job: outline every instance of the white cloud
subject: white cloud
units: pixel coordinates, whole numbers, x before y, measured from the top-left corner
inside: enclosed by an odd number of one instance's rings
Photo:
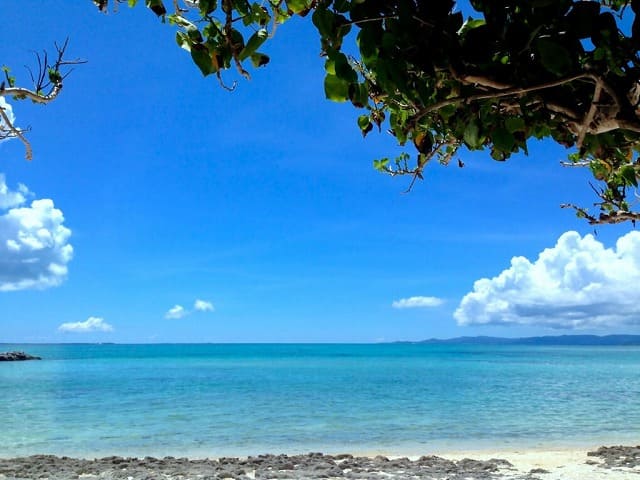
[[[211,312],[215,310],[214,306],[211,302],[199,299],[196,299],[192,310],[186,310],[182,305],[177,304],[165,313],[165,319],[180,319],[192,314],[196,312]]]
[[[168,319],[178,319],[182,318],[186,316],[190,313],[186,310],[180,305],[175,305],[175,306],[169,309],[165,314],[165,318]]]
[[[200,311],[204,312],[209,311],[214,311],[214,307],[212,303],[208,301],[197,299],[194,303],[194,310],[196,311]]]
[[[14,123],[15,119],[11,104],[7,103],[4,97],[0,97],[0,108],[2,108],[12,124]],[[8,128],[4,120],[0,115],[0,142],[14,136]]]
[[[419,308],[436,307],[442,305],[445,301],[437,297],[427,296],[412,296],[414,297],[405,298],[393,301],[391,306],[398,309],[413,308]]]
[[[460,325],[481,325],[485,324],[504,325],[533,325],[554,328],[600,328],[621,325],[640,325],[640,303],[638,299],[638,286],[640,282],[640,232],[633,231],[619,238],[615,248],[607,248],[590,234],[582,237],[576,232],[570,231],[561,235],[555,246],[544,250],[534,263],[523,257],[512,258],[510,267],[494,278],[484,278],[476,281],[472,291],[465,295],[453,316]]]
[[[113,328],[111,324],[106,323],[103,318],[97,317],[90,317],[83,322],[75,322],[63,323],[57,329],[62,332],[85,333],[98,331],[105,332],[112,332]]]
[[[31,195],[27,187],[19,183],[17,191],[11,191],[6,184],[6,179],[4,174],[0,173],[0,209],[7,209],[22,205],[26,202],[27,197]]]
[[[0,173],[0,291],[11,291],[35,288],[40,289],[60,285],[67,277],[67,265],[73,257],[73,248],[68,242],[72,230],[64,226],[64,217],[62,211],[55,209],[52,199],[36,199],[26,206],[27,198],[32,195],[24,185],[19,185],[17,190],[12,190],[7,186],[4,175]]]

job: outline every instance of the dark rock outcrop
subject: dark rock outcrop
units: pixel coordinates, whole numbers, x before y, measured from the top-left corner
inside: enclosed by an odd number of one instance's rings
[[[37,360],[41,360],[41,357],[35,356],[30,355],[24,352],[18,351],[12,351],[10,352],[0,352],[0,361],[16,361]]]
[[[636,446],[604,446],[594,451],[588,452],[587,456],[598,457],[604,462],[599,466],[606,468],[618,468],[622,467],[631,468],[636,468],[640,466],[640,445]]]
[[[424,457],[413,461],[407,458],[390,459],[382,456],[373,458],[348,455],[331,456],[320,453],[311,453],[304,455],[263,455],[245,458],[228,458],[192,460],[171,457],[159,458],[147,457],[143,459],[113,456],[91,460],[43,455],[10,459],[0,458],[0,477],[8,480],[40,478],[62,480],[83,478],[87,480],[146,480],[155,479],[178,480],[194,479],[211,480],[229,479],[238,480],[441,480],[467,480],[471,478],[478,480],[541,480],[528,474],[504,477],[503,470],[510,465],[506,460],[491,459],[487,461],[469,460],[453,461],[434,456]]]

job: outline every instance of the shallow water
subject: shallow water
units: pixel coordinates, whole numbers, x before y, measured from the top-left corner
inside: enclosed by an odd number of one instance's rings
[[[4,457],[37,453],[84,456],[113,454],[195,456],[245,455],[266,452],[395,452],[420,453],[436,450],[502,448],[637,442],[640,437],[640,347],[555,347],[385,344],[371,345],[0,345],[0,350],[20,349],[43,357],[44,361],[0,363],[0,455]]]

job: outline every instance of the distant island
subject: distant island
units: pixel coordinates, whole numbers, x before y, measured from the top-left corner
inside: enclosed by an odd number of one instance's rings
[[[561,335],[557,336],[542,336],[511,338],[484,336],[465,336],[446,339],[439,339],[433,338],[420,341],[401,341],[392,343],[425,344],[455,344],[484,345],[569,345],[587,346],[631,346],[640,345],[640,335],[607,335],[603,336],[593,335]]]

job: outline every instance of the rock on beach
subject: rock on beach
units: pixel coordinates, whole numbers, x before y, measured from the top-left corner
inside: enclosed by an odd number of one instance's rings
[[[10,459],[0,459],[0,479],[85,479],[125,480],[152,479],[198,480],[231,479],[235,480],[272,479],[302,480],[327,479],[366,480],[430,480],[434,479],[463,480],[471,478],[475,480],[491,480],[500,478],[499,469],[510,466],[505,460],[473,461],[468,459],[456,462],[433,456],[425,456],[413,461],[407,458],[391,459],[380,456],[372,458],[347,455],[335,456],[313,453],[301,455],[261,455],[254,457],[192,460],[172,457],[158,458],[147,457],[143,458],[108,457],[91,460],[42,455]]]
[[[336,455],[313,453],[298,455],[261,455],[244,458],[193,459],[169,457],[159,458],[148,457],[142,458],[112,456],[90,460],[49,455],[38,455],[9,459],[0,458],[0,480],[46,479],[51,480],[226,480],[469,480],[622,480],[626,480],[640,473],[640,447],[616,446],[602,448],[588,453],[581,462],[586,469],[572,471],[577,465],[559,465],[555,474],[543,468],[536,468],[525,471],[517,468],[507,460],[494,458],[487,460],[476,460],[465,458],[454,460],[431,455],[414,458],[363,457],[348,454]],[[595,465],[585,460],[589,457],[598,459]]]
[[[41,360],[41,357],[35,356],[30,355],[24,352],[18,351],[11,351],[9,352],[0,352],[0,361],[16,361],[37,360]]]

